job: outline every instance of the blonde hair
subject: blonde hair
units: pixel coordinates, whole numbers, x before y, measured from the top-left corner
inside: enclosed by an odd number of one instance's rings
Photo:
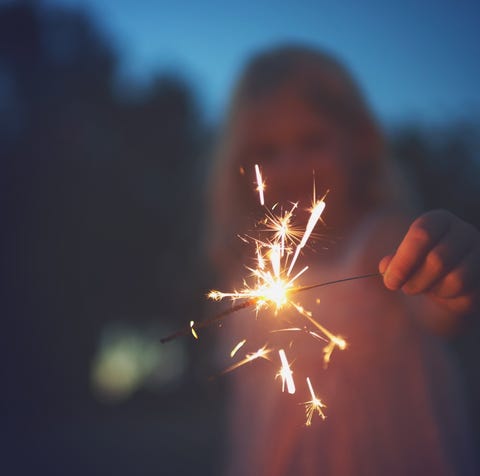
[[[240,176],[243,170],[242,158],[232,145],[232,139],[235,133],[235,122],[240,111],[259,100],[272,94],[284,87],[293,87],[311,107],[348,132],[355,143],[356,200],[363,202],[365,209],[373,208],[387,198],[389,191],[382,179],[386,175],[384,138],[358,87],[346,69],[329,54],[309,47],[288,45],[265,51],[253,57],[247,65],[235,88],[214,158],[208,193],[210,210],[208,245],[210,258],[217,267],[224,270],[241,256],[236,233],[245,233],[249,220],[248,213],[255,210],[255,197],[252,191],[252,181]]]

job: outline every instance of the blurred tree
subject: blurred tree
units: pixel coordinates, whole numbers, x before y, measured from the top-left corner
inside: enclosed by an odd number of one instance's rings
[[[137,325],[166,321],[172,328],[198,312],[203,295],[205,273],[198,272],[202,211],[202,122],[189,86],[176,76],[162,75],[133,100],[114,93],[117,55],[86,14],[73,10],[49,7],[37,2],[11,2],[0,8],[0,175],[2,194],[2,298],[4,362],[8,384],[3,387],[6,426],[31,453],[38,449],[37,460],[42,460],[50,471],[67,467],[54,458],[49,448],[65,438],[65,428],[57,436],[45,427],[71,424],[75,432],[81,431],[78,420],[96,408],[90,388],[91,364],[100,333],[108,322],[123,319]],[[82,448],[92,450],[89,434],[81,442]],[[180,451],[179,439],[170,441],[175,451]],[[158,434],[151,437],[150,448],[158,444]],[[43,443],[37,441],[41,434],[47,435]],[[111,462],[118,471],[123,463]],[[201,464],[209,457],[199,456]]]
[[[475,118],[468,121],[454,122],[435,127],[427,127],[416,124],[405,125],[396,129],[391,136],[392,152],[406,172],[423,204],[424,209],[444,208],[449,210],[480,229],[480,123]],[[475,433],[477,447],[480,451],[480,384],[478,368],[479,353],[478,344],[480,337],[480,321],[469,323],[467,332],[460,333],[452,342],[452,347],[455,351],[462,369],[467,393],[470,401],[473,419],[472,426]]]
[[[480,124],[472,121],[457,122],[435,127],[427,127],[414,124],[405,125],[397,128],[392,135],[391,141],[393,154],[398,160],[407,173],[415,188],[421,198],[426,209],[441,208],[448,209],[480,228],[480,221],[478,188],[480,177]]]

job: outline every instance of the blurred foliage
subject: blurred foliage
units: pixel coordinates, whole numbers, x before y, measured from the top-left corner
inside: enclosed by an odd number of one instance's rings
[[[393,154],[406,172],[425,209],[443,208],[451,211],[480,229],[480,196],[478,192],[480,183],[480,119],[473,118],[468,121],[458,121],[446,124],[428,127],[424,125],[412,124],[397,126],[391,134],[391,146]]]
[[[208,272],[201,261],[200,241],[203,207],[205,128],[189,84],[173,75],[161,74],[146,88],[127,97],[117,94],[114,83],[118,56],[84,12],[42,6],[35,2],[13,2],[0,8],[0,139],[2,207],[3,337],[4,364],[8,383],[2,391],[6,405],[5,420],[16,445],[10,457],[20,468],[47,474],[96,474],[101,472],[127,474],[149,474],[188,472],[195,466],[200,473],[213,474],[211,452],[219,446],[210,442],[220,433],[216,426],[221,417],[217,396],[207,395],[190,367],[179,383],[169,385],[157,374],[158,385],[140,386],[129,401],[107,408],[92,392],[91,369],[100,357],[112,364],[98,348],[105,328],[123,322],[134,328],[161,324],[164,333],[192,318],[200,318]],[[124,367],[138,366],[138,344],[122,354]],[[190,422],[181,432],[174,418],[175,413]],[[162,352],[155,346],[156,371],[161,370]],[[189,460],[178,456],[186,447],[195,448]],[[190,350],[190,361],[209,358]],[[214,384],[207,392],[217,395],[219,390]],[[129,434],[132,424],[138,437]]]
[[[460,121],[434,126],[429,126],[411,123],[398,126],[391,133],[391,151],[405,172],[425,210],[445,208],[480,229],[480,118],[471,118],[470,120]],[[479,356],[478,343],[480,339],[480,320],[467,323],[464,330],[452,339],[451,346],[460,367],[472,417],[472,422],[477,451],[480,455],[480,384],[478,366]]]
[[[223,390],[220,383],[205,382],[191,363],[211,358],[211,353],[191,348],[186,373],[179,383],[155,388],[136,384],[130,398],[112,405],[96,400],[91,385],[92,365],[100,359],[103,366],[115,363],[151,370],[160,357],[155,346],[145,363],[137,331],[125,335],[125,330],[159,324],[169,330],[188,320],[200,318],[209,275],[200,249],[204,208],[203,198],[209,130],[204,124],[190,85],[179,77],[161,73],[149,86],[130,96],[117,94],[114,86],[118,56],[85,12],[49,7],[37,2],[10,2],[0,7],[0,187],[2,195],[2,361],[5,371],[3,429],[14,446],[0,468],[13,464],[16,471],[2,471],[5,475],[34,471],[44,474],[219,474],[222,443]],[[478,128],[466,124],[445,127],[442,131],[427,131],[412,125],[396,131],[392,137],[393,150],[407,168],[428,208],[443,205],[479,226],[478,164]],[[104,347],[104,330],[120,325],[123,330],[110,355]]]

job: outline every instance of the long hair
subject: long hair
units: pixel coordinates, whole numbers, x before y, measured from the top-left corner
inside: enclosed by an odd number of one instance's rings
[[[367,210],[388,199],[391,189],[386,186],[385,145],[383,136],[358,87],[346,68],[328,53],[304,46],[287,45],[265,51],[253,57],[247,65],[235,88],[215,153],[209,187],[210,222],[207,243],[210,258],[217,267],[225,271],[241,256],[236,234],[245,233],[256,203],[253,191],[250,164],[244,164],[242,155],[234,148],[235,124],[239,113],[250,105],[286,87],[293,87],[313,110],[326,117],[339,127],[347,131],[354,146],[355,186],[355,200]]]

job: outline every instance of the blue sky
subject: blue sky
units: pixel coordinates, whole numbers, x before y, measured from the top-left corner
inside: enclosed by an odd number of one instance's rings
[[[334,2],[298,0],[294,1],[225,1],[99,0],[49,0],[49,3],[80,6],[91,12],[121,54],[121,77],[147,82],[153,72],[167,69],[176,71],[189,78],[207,115],[214,119],[220,117],[233,82],[245,60],[257,49],[283,41],[300,41],[326,48],[344,60],[359,80],[374,109],[384,122],[393,123],[409,119],[438,122],[464,116],[479,115],[480,107],[480,6],[474,1],[424,1],[380,2],[353,0]]]

